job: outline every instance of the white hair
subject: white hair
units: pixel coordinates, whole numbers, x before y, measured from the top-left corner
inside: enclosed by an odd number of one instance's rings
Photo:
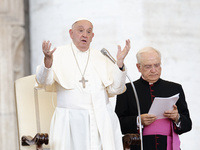
[[[143,48],[137,52],[136,56],[137,62],[139,65],[141,62],[141,54],[147,52],[153,51],[157,53],[159,56],[161,60],[161,53],[157,50],[152,47],[146,47],[144,48]]]

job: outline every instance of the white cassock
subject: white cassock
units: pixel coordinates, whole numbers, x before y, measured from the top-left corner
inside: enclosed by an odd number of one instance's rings
[[[57,106],[51,121],[50,134],[50,142],[51,150],[123,150],[122,136],[118,119],[109,101],[109,97],[118,94],[123,93],[125,89],[126,71],[121,71],[116,64],[114,64],[107,58],[100,53],[100,51],[90,49],[90,55],[84,78],[89,81],[85,83],[86,87],[84,89],[80,81],[82,77],[79,69],[73,54],[71,46],[73,46],[73,49],[82,73],[83,73],[87,62],[89,51],[83,52],[79,51],[73,43],[72,44],[60,47],[54,52],[54,58],[52,67],[49,69],[45,68],[43,62],[37,69],[36,76],[38,87],[42,87],[47,90],[54,89],[57,93]]]

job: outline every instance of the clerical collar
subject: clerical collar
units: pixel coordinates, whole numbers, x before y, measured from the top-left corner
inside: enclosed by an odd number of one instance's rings
[[[79,50],[73,42],[72,41],[72,46],[75,53],[79,53],[88,54],[89,49],[83,52],[84,51]]]
[[[161,79],[159,78],[155,83],[151,83],[145,80],[143,76],[141,76],[141,79],[145,82],[150,85],[152,85],[156,83]]]

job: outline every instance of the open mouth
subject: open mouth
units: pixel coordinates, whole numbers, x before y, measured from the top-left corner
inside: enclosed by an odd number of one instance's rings
[[[84,40],[80,40],[85,43],[88,41]]]

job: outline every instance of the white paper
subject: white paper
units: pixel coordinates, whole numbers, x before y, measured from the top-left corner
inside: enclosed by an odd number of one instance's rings
[[[159,97],[155,97],[150,109],[148,113],[149,114],[155,115],[157,118],[158,119],[167,118],[163,116],[164,112],[170,110],[174,109],[173,108],[173,105],[176,103],[179,98],[179,93],[175,95],[170,97],[165,98]]]

